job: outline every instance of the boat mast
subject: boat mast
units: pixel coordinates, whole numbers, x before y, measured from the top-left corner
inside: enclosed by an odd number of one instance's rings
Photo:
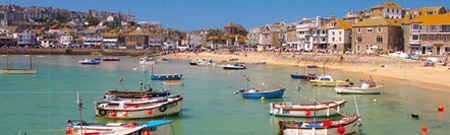
[[[246,78],[247,82],[247,91],[249,88],[249,84],[250,80],[249,77]]]
[[[9,51],[10,50],[6,49],[7,53],[7,60],[6,65],[6,69],[9,69]]]
[[[152,73],[151,73],[153,76],[154,72],[154,64],[152,64],[152,70],[151,68]]]
[[[32,69],[32,60],[31,51],[31,47],[29,47],[29,53],[30,65],[30,69]]]
[[[326,75],[326,71],[325,66],[329,59],[328,59],[324,62],[323,67],[323,75]]]
[[[297,60],[297,65],[296,74],[298,74],[299,67],[300,61],[300,55],[298,55]],[[294,54],[294,56],[295,56],[295,55]]]
[[[77,93],[77,99],[76,103],[78,104],[80,113],[80,133],[83,134],[83,128],[82,125],[83,127],[82,114],[82,103],[80,98],[79,95],[78,90]]]

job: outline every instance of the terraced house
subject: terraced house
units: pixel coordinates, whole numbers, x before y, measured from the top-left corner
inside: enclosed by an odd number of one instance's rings
[[[341,52],[343,52],[351,48],[351,42],[352,28],[351,24],[349,24],[343,20],[339,19],[334,19],[322,27],[322,29],[327,29],[328,37],[328,48],[334,51]]]
[[[422,15],[410,20],[404,24],[404,28],[408,30],[407,42],[405,42],[407,45],[407,52],[418,55],[450,55],[450,14]]]

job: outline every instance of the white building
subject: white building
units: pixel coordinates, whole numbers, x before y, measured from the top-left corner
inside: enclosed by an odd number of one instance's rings
[[[36,34],[30,31],[26,30],[21,33],[14,33],[13,36],[17,41],[17,45],[22,46],[27,46],[31,45],[31,46],[36,44]]]
[[[118,46],[119,44],[119,40],[117,34],[105,34],[103,37],[102,44],[104,47],[109,48],[114,48]]]
[[[68,33],[65,34],[61,36],[60,36],[59,40],[59,44],[63,46],[68,46],[72,45],[73,41],[73,36]]]
[[[86,46],[92,46],[90,47],[97,46],[97,47],[101,46],[102,40],[103,42],[103,37],[101,35],[97,34],[86,34],[88,35],[84,35],[83,37],[84,41],[83,39],[83,45]]]
[[[301,48],[306,51],[310,51],[314,50],[314,48],[318,49],[322,48],[326,48],[327,42],[327,35],[328,33],[326,29],[322,29],[322,26],[328,23],[331,19],[329,18],[322,18],[319,16],[315,17],[317,18],[304,18],[296,23],[296,34],[298,38],[299,44],[299,48]]]
[[[382,4],[378,5],[375,6],[371,8],[372,14],[374,15],[378,15],[382,14],[385,18],[402,18],[402,10],[401,6],[396,3],[388,2],[383,2]]]
[[[252,28],[251,28],[247,36],[249,44],[250,45],[258,45],[262,44],[262,33],[263,27],[254,27]]]
[[[352,29],[351,24],[348,23],[343,20],[339,19],[337,19],[330,21],[330,22],[322,27],[323,29],[327,29],[328,31],[328,40],[327,38],[328,44],[328,49],[334,50],[335,51],[342,52],[346,49],[344,48],[350,49],[351,47],[351,37]]]

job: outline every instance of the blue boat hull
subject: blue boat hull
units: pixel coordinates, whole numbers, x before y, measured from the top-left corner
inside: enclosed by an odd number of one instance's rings
[[[179,80],[183,77],[182,76],[181,74],[171,74],[167,75],[150,75],[150,79],[153,80]]]
[[[282,90],[270,92],[250,92],[252,93],[248,92],[242,93],[242,97],[247,98],[262,98],[260,97],[269,98],[282,98],[285,91],[285,89],[282,89]]]
[[[312,80],[316,78],[315,74],[313,75],[303,75],[295,74],[291,74],[291,78],[296,78],[300,79],[307,80],[308,76],[310,79],[311,80]]]

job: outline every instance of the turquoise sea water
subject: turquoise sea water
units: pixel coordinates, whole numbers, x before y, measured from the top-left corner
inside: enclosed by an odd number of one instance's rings
[[[47,56],[45,57],[35,57],[33,62],[39,73],[35,75],[0,75],[0,135],[16,134],[21,130],[33,130],[64,129],[67,119],[79,119],[79,112],[75,101],[78,90],[84,104],[83,119],[87,121],[102,122],[145,121],[149,120],[119,120],[99,119],[95,117],[93,101],[102,101],[104,90],[117,88],[123,89],[118,82],[119,77],[123,77],[123,83],[128,90],[139,90],[138,82],[142,80],[146,83],[151,83],[154,89],[159,89],[163,87],[161,81],[152,81],[148,78],[150,66],[138,65],[138,58],[132,57],[121,57],[121,62],[104,62],[100,65],[79,65],[77,61],[94,56]],[[301,87],[300,93],[320,101],[345,99],[349,101],[343,111],[348,114],[356,113],[355,107],[352,95],[338,95],[334,92],[334,88],[316,87],[306,82],[290,78],[289,74],[295,72],[297,68],[290,66],[248,65],[248,70],[230,71],[216,68],[189,66],[188,61],[176,60],[171,63],[160,63],[155,66],[155,73],[182,73],[185,86],[165,87],[171,89],[184,97],[182,116],[168,116],[167,118],[175,120],[174,127],[176,135],[191,135],[195,134],[208,135],[273,135],[278,133],[278,120],[287,120],[304,121],[308,119],[286,118],[269,116],[269,102],[291,102],[310,103],[286,91],[284,99],[267,99],[263,102],[252,99],[242,99],[240,95],[233,95],[233,92],[247,86],[245,80],[241,79],[240,75],[245,74],[255,82],[268,84],[270,88],[278,88],[270,84],[271,81],[281,84],[293,89],[300,83]],[[449,97],[450,93],[430,90],[385,81],[385,93],[380,95],[356,95],[359,109],[362,116],[363,127],[362,128],[363,134],[402,134],[406,135],[421,134],[421,126],[428,126],[428,134],[448,134],[446,129],[450,129],[450,117],[448,109],[441,114],[437,112],[437,106],[442,105],[450,110]],[[11,58],[10,67],[23,68],[28,67],[28,57],[17,55]],[[336,79],[346,79],[359,80],[359,77],[337,71],[327,70]],[[420,114],[420,119],[412,119],[409,114],[414,112]],[[0,67],[4,69],[6,58],[0,58]],[[314,69],[310,72],[320,73],[322,69]],[[133,72],[132,68],[138,68],[137,72]],[[47,131],[40,134],[49,134]]]

